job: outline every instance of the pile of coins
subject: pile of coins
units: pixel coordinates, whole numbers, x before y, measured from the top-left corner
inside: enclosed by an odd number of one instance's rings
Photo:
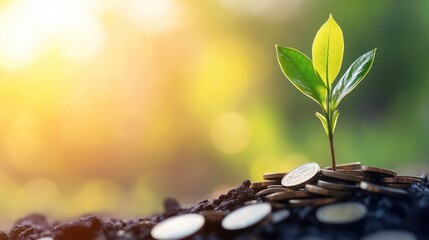
[[[343,225],[357,223],[365,218],[368,210],[364,204],[349,200],[359,191],[364,191],[396,198],[406,198],[410,196],[406,190],[415,182],[423,182],[423,177],[413,176],[398,176],[396,172],[392,170],[368,166],[362,166],[359,162],[337,165],[335,172],[329,167],[322,169],[317,163],[311,162],[302,165],[289,172],[267,173],[263,174],[264,182],[252,182],[250,186],[255,192],[254,200],[248,202],[242,207],[230,212],[211,211],[198,214],[193,213],[185,214],[169,218],[158,224],[154,227],[151,234],[153,238],[160,240],[165,239],[181,239],[191,237],[208,228],[227,233],[235,233],[248,230],[267,223],[275,224],[283,221],[291,216],[291,209],[310,206],[318,206],[314,216],[321,224],[334,225]],[[377,233],[376,238],[367,235],[365,239],[383,239],[393,232],[386,231]],[[405,239],[417,239],[413,233],[399,230],[395,233],[410,237]]]
[[[316,163],[311,162],[300,166],[288,173],[284,172],[276,173],[266,173],[262,176],[266,181],[258,182],[252,182],[251,187],[256,192],[255,197],[266,201],[277,203],[280,202],[292,207],[300,207],[310,205],[316,206],[323,205],[345,200],[353,196],[355,192],[363,190],[374,193],[388,195],[394,197],[408,197],[407,189],[415,182],[422,182],[422,177],[414,176],[398,176],[395,171],[388,169],[366,166],[362,166],[359,162],[343,164],[336,166],[336,172],[329,167],[323,169]]]

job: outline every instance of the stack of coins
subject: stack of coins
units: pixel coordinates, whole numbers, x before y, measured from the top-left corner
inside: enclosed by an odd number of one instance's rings
[[[275,224],[287,220],[291,214],[291,209],[301,207],[318,206],[315,216],[320,223],[334,225],[345,225],[359,222],[366,217],[367,207],[361,203],[349,200],[359,191],[364,191],[396,198],[405,198],[409,196],[407,190],[414,182],[423,182],[423,177],[413,176],[398,176],[395,171],[387,169],[368,166],[362,166],[360,162],[337,165],[335,171],[328,167],[322,169],[317,163],[311,162],[297,167],[289,172],[267,173],[263,175],[264,181],[258,182],[252,182],[250,186],[255,192],[254,200],[247,202],[241,207],[231,212],[210,211],[197,214],[186,214],[169,218],[158,224],[152,229],[151,236],[155,239],[187,239],[194,236],[202,231],[218,231],[222,233],[239,233],[269,223]],[[383,236],[387,234],[383,232],[378,234]]]
[[[336,171],[333,171],[331,167],[321,168],[317,163],[312,162],[301,165],[288,173],[284,172],[274,173],[265,173],[263,177],[265,181],[252,183],[250,187],[254,189],[256,200],[272,202],[277,206],[281,204],[291,207],[304,207],[309,205],[316,206],[331,204],[340,201],[344,201],[352,197],[356,191],[365,191],[399,198],[408,196],[407,189],[415,182],[423,182],[422,177],[414,176],[398,176],[394,170],[387,169],[369,166],[364,166],[359,162],[341,164],[336,166]]]

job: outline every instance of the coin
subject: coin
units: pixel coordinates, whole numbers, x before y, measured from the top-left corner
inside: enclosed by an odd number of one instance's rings
[[[373,175],[365,171],[358,169],[360,170],[337,170],[337,172],[338,172],[350,175],[357,176],[365,178],[369,178],[373,177]]]
[[[400,189],[407,190],[410,188],[411,184],[407,184],[395,183],[384,183],[380,185],[385,186],[387,187]]]
[[[290,210],[286,209],[282,209],[277,211],[273,213],[272,212],[271,221],[273,223],[278,223],[286,219],[290,216]]]
[[[367,208],[363,204],[356,202],[348,202],[344,203],[338,203],[325,206],[319,208],[316,212],[316,216],[317,220],[323,223],[328,224],[347,224],[359,221],[365,217],[367,213]]]
[[[422,181],[418,179],[413,177],[401,176],[397,176],[395,177],[386,177],[377,179],[377,182],[380,183],[401,183],[410,184],[416,182],[422,182]]]
[[[288,173],[286,172],[276,172],[272,173],[265,173],[263,174],[263,178],[266,180],[280,180]]]
[[[265,188],[271,185],[273,185],[279,182],[277,181],[263,181],[259,182],[251,182],[250,188],[255,189]]]
[[[361,239],[362,240],[384,240],[388,239],[393,240],[417,240],[417,237],[412,233],[408,231],[402,230],[384,230],[368,235]]]
[[[271,212],[272,208],[269,203],[257,203],[259,204],[248,205],[235,210],[229,214],[223,219],[221,224],[224,229],[229,230],[239,230],[248,228],[253,226],[261,222],[269,216]]]
[[[245,205],[251,205],[263,202],[260,200],[249,200],[251,201],[247,201],[242,204]]]
[[[347,174],[335,171],[329,170],[322,170],[321,172],[324,176],[333,178],[346,181],[353,182],[360,182],[365,180],[365,178],[360,177]]]
[[[360,184],[360,188],[363,190],[374,193],[382,194],[397,197],[405,197],[409,196],[407,191],[404,191],[404,190],[387,187],[381,186],[376,184],[365,182],[361,182]]]
[[[168,218],[163,221],[159,223],[153,228],[151,232],[151,236],[155,239],[162,240],[176,239],[180,239],[188,237],[194,234],[200,230],[204,225],[205,219],[202,215],[193,213],[189,213]]]
[[[320,173],[320,167],[317,163],[311,162],[302,165],[296,168],[284,176],[281,182],[284,187],[286,187],[296,189],[303,186],[308,183],[313,182],[318,176],[319,171]]]
[[[295,207],[318,206],[334,203],[338,201],[340,199],[336,198],[311,198],[309,199],[293,199],[289,200],[289,205]]]
[[[359,162],[354,162],[352,163],[348,163],[340,164],[336,165],[336,170],[352,170],[361,169],[361,163]],[[330,166],[328,167],[323,168],[327,170],[332,170],[332,167]]]
[[[254,195],[256,197],[254,198],[259,198],[259,197],[273,193],[280,192],[289,192],[294,191],[286,188],[268,188],[263,190],[262,190],[258,192]]]
[[[276,183],[277,183],[277,181],[269,180],[265,181],[255,182],[251,182],[250,188],[265,188]]]
[[[325,181],[321,180],[318,180],[317,184],[318,186],[330,189],[344,191],[351,192],[355,192],[359,190],[359,185],[355,184],[336,183],[332,182]]]
[[[369,172],[371,172],[375,173],[389,176],[394,177],[398,174],[394,171],[389,169],[380,168],[369,166],[361,166],[362,170]]]
[[[301,198],[305,198],[313,196],[312,194],[306,191],[295,191],[291,192],[279,192],[270,194],[266,196],[265,197],[266,200],[271,201],[280,201],[292,199]]]
[[[282,185],[276,185],[278,184],[274,185],[271,185],[266,188],[286,188]]]
[[[342,191],[335,190],[329,189],[324,188],[319,186],[308,184],[306,184],[305,187],[306,190],[311,193],[321,195],[335,197],[343,197],[350,196],[350,193]]]

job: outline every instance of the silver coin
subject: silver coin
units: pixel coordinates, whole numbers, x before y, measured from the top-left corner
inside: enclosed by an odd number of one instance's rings
[[[385,239],[392,240],[417,240],[417,237],[412,233],[407,231],[399,230],[384,230],[366,236],[360,240],[387,240]]]
[[[185,214],[171,217],[159,223],[152,229],[151,234],[153,238],[160,240],[180,239],[188,237],[194,234],[200,230],[203,226],[205,222],[204,216],[193,213],[189,214]]]
[[[290,211],[287,209],[283,209],[278,211],[277,211],[272,214],[271,218],[271,222],[274,223],[278,223],[286,219],[290,216]]]
[[[269,203],[256,203],[258,204],[249,205],[245,206],[234,211],[229,214],[223,219],[221,224],[224,229],[229,230],[236,230],[245,229],[249,227],[253,226],[261,222],[269,216],[271,212],[272,208]]]
[[[348,202],[344,203],[338,203],[325,206],[319,208],[316,212],[316,216],[317,220],[323,223],[330,224],[346,224],[358,221],[365,217],[367,213],[367,208],[363,204],[356,202]]]

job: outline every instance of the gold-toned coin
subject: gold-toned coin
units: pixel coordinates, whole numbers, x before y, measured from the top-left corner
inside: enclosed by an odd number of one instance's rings
[[[288,188],[297,189],[303,186],[308,183],[310,183],[316,180],[318,176],[320,171],[320,167],[317,163],[311,162],[302,165],[296,168],[284,176],[281,182],[283,186]]]
[[[291,199],[306,198],[314,196],[310,193],[306,191],[294,191],[292,192],[279,192],[270,194],[266,196],[265,197],[266,200],[271,201],[283,201]]]
[[[396,197],[409,197],[408,192],[403,190],[389,187],[381,186],[376,184],[365,182],[361,182],[360,184],[360,188],[363,190],[374,193],[382,194],[391,196]]]
[[[293,190],[285,188],[268,188],[263,190],[262,190],[258,192],[255,194],[255,198],[257,198],[270,194],[280,192],[292,192]]]
[[[363,204],[356,202],[346,202],[344,203],[338,203],[325,206],[319,208],[316,212],[316,217],[318,221],[327,224],[347,224],[359,221],[365,217],[367,213],[367,208]]]
[[[262,189],[266,188],[271,185],[273,185],[279,182],[277,181],[262,181],[260,182],[251,182],[250,188],[255,189]]]
[[[337,172],[338,172],[350,175],[357,176],[364,178],[371,178],[374,176],[371,173],[364,171],[360,169],[358,170],[337,170]]]
[[[264,220],[271,214],[272,208],[269,203],[257,203],[259,204],[248,205],[235,210],[227,215],[222,221],[221,225],[224,229],[233,231],[236,230],[246,229],[256,225]]]
[[[186,214],[170,217],[159,223],[151,230],[151,235],[154,239],[161,240],[178,239],[182,239],[190,236],[198,232],[204,225],[206,219],[202,215],[193,213],[188,213],[190,214]]]
[[[354,162],[352,163],[348,163],[340,164],[336,165],[336,170],[352,170],[361,169],[361,163],[359,162]],[[327,170],[332,170],[332,167],[330,166],[328,167],[323,168]]]
[[[365,178],[360,177],[347,174],[335,171],[329,170],[322,170],[321,173],[324,176],[341,180],[345,181],[354,182],[360,182],[365,181]]]
[[[360,188],[358,184],[349,184],[332,182],[320,180],[318,180],[317,185],[321,187],[330,189],[344,191],[351,192],[355,192],[359,190],[360,190]]]
[[[327,196],[336,197],[346,197],[351,195],[351,193],[342,191],[334,190],[323,188],[319,186],[308,184],[306,186],[305,184],[305,189],[309,192],[314,194]]]
[[[401,183],[410,184],[416,182],[422,182],[422,181],[416,178],[404,176],[398,176],[394,177],[386,177],[377,179],[377,182],[380,183]]]
[[[274,172],[272,173],[265,173],[263,174],[263,178],[266,180],[276,180],[280,181],[287,173],[288,172]]]
[[[289,205],[293,207],[297,207],[316,206],[320,206],[334,203],[338,201],[340,199],[336,198],[332,198],[328,197],[329,198],[319,198],[301,199],[293,199],[289,200]]]
[[[374,167],[370,166],[361,166],[362,170],[369,172],[371,172],[383,175],[392,176],[390,177],[394,177],[398,174],[393,170],[387,169]]]

